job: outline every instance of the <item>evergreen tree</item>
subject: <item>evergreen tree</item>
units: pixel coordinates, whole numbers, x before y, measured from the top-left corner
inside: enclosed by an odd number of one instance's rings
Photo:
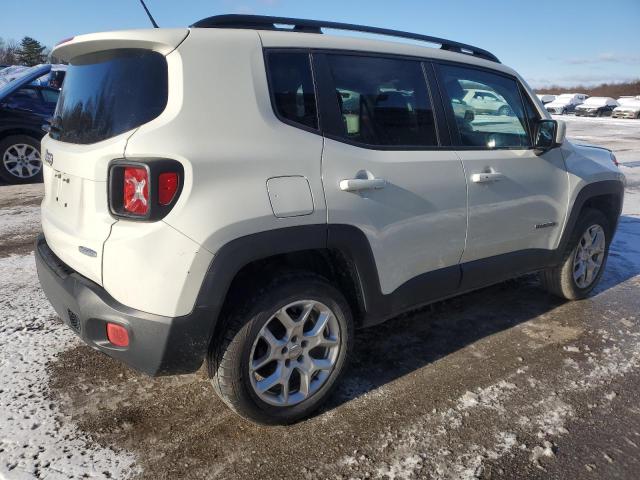
[[[36,40],[30,37],[24,37],[21,42],[18,52],[18,60],[21,64],[29,66],[37,65],[46,61],[46,57],[43,53],[46,47]]]

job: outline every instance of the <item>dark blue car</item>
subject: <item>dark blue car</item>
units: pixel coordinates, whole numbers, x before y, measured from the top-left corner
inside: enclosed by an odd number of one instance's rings
[[[46,119],[53,115],[59,94],[59,88],[32,84],[35,80],[51,72],[51,65],[40,65],[26,70],[10,82],[0,86],[0,177],[8,183],[26,183],[42,180],[42,163],[40,155],[40,141],[44,134],[42,127]]]

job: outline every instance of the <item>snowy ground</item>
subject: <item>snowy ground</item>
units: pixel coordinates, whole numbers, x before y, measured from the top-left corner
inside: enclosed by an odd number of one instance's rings
[[[543,293],[534,277],[527,277],[469,294],[359,333],[353,364],[338,392],[323,411],[313,418],[288,428],[266,428],[250,425],[230,413],[214,395],[203,373],[151,380],[82,345],[56,318],[38,286],[31,248],[38,226],[37,206],[42,186],[14,187],[0,186],[0,479],[63,478],[215,478],[377,478],[400,479],[423,478],[638,478],[640,467],[640,293],[640,121],[565,117],[570,138],[614,148],[628,180],[624,211],[604,279],[595,296],[582,302],[562,302]]]

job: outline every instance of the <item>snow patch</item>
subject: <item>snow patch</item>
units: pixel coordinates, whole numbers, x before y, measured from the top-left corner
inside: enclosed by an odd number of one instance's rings
[[[33,255],[25,256],[11,256],[0,259],[0,368],[0,479],[67,478],[79,478],[86,475],[92,478],[126,478],[136,472],[132,455],[98,447],[92,444],[59,409],[48,397],[48,379],[46,365],[58,353],[78,343],[72,331],[55,318],[55,313],[39,287]]]

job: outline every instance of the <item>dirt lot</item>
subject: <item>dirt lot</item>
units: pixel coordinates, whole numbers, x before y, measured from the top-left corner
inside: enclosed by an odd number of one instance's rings
[[[250,424],[229,412],[214,394],[204,373],[151,380],[82,345],[57,319],[38,288],[30,247],[39,228],[37,204],[42,186],[0,188],[0,478],[123,478],[133,476],[152,479],[202,478],[241,479],[383,478],[394,479],[429,478],[456,479],[479,478],[636,478],[640,477],[640,244],[640,121],[568,118],[568,135],[579,141],[599,144],[615,149],[629,179],[624,213],[603,281],[593,297],[582,302],[565,303],[542,292],[535,276],[525,277],[469,294],[388,322],[379,327],[358,332],[354,360],[340,388],[322,411],[312,418],[291,427],[266,428]]]

